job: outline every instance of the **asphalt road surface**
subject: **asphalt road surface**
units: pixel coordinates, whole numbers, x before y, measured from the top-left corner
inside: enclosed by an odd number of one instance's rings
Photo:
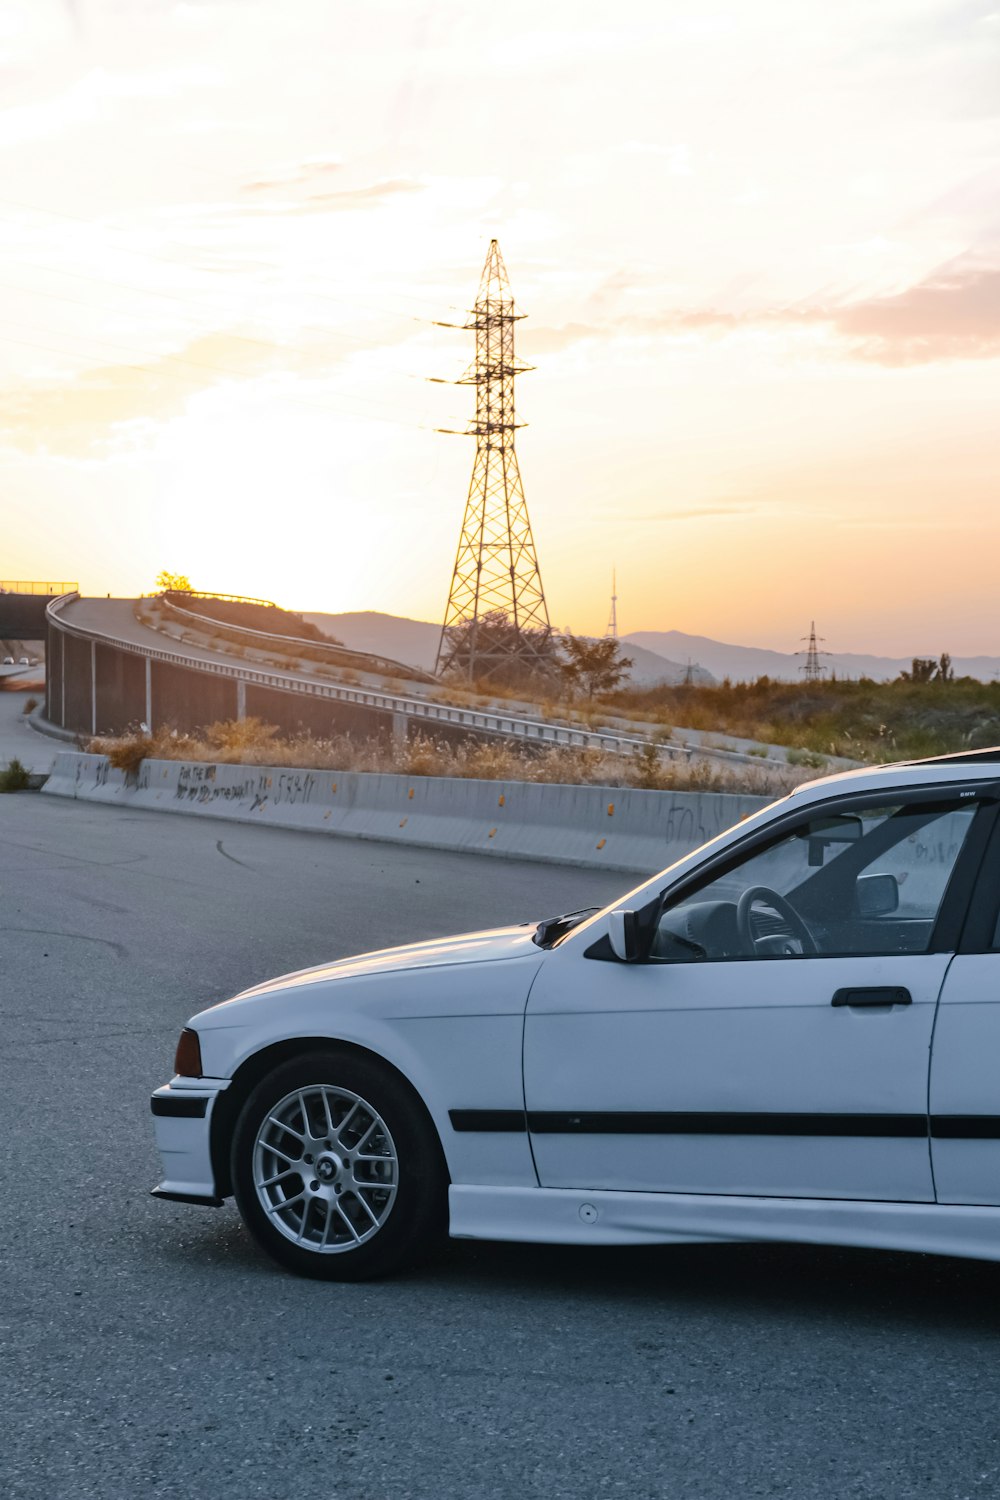
[[[355,951],[612,899],[621,877],[97,807],[22,794],[0,797],[0,1021],[2,1025],[0,1388],[0,1492],[5,1500],[111,1500],[166,1496],[277,1500],[621,1496],[713,1500],[761,1496],[959,1499],[1000,1495],[1000,1266],[904,1255],[760,1246],[595,1250],[452,1243],[435,1263],[389,1282],[346,1287],[294,1279],[260,1258],[230,1205],[218,1211],[155,1202],[146,1195],[158,1176],[147,1095],[168,1077],[176,1033],[192,1011],[270,974]]]
[[[44,690],[0,690],[0,769],[5,768],[15,757],[30,771],[46,772],[50,770],[56,755],[62,749],[73,749],[72,745],[65,744],[42,734],[30,727],[24,714],[25,704],[34,699],[36,703],[44,698]]]

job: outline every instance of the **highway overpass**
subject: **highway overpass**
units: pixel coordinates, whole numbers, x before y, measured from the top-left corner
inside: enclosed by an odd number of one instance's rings
[[[45,582],[14,580],[0,580],[0,641],[42,641],[46,639],[46,607],[54,598],[77,590],[76,582]]]
[[[85,735],[117,733],[137,724],[193,731],[213,722],[254,716],[293,732],[300,729],[321,736],[348,733],[360,737],[389,733],[398,738],[416,733],[451,742],[477,737],[510,740],[528,745],[587,747],[627,753],[649,742],[636,737],[553,724],[500,710],[475,709],[437,702],[422,693],[435,690],[433,683],[411,683],[407,693],[371,685],[351,685],[324,663],[277,666],[258,659],[265,654],[288,660],[294,647],[313,649],[316,643],[244,630],[235,633],[254,641],[244,657],[234,653],[232,643],[176,639],[136,617],[136,599],[84,598],[71,594],[48,602],[46,716],[51,724]],[[662,753],[685,759],[689,752],[679,747],[662,747]],[[218,621],[204,619],[206,634],[221,628]],[[386,668],[379,657],[367,661]]]

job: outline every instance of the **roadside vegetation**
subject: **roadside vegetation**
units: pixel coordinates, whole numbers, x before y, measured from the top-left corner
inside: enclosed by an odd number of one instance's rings
[[[817,773],[815,769],[770,764],[747,766],[664,758],[650,744],[631,757],[582,748],[531,749],[499,742],[471,741],[453,745],[418,736],[400,744],[385,736],[358,740],[346,735],[320,738],[307,733],[283,737],[278,727],[250,718],[213,724],[194,735],[164,728],[151,735],[138,730],[119,737],[90,739],[85,746],[92,753],[107,754],[113,766],[135,777],[144,759],[169,759],[329,770],[393,773],[415,776],[599,785],[669,790],[734,792],[777,797]]]
[[[599,701],[613,712],[658,723],[786,745],[804,753],[840,756],[873,763],[915,758],[1000,745],[1000,682],[983,683],[970,678],[918,680],[909,675],[891,682],[829,680],[808,684],[776,682],[764,677],[752,683],[621,689]]]
[[[690,683],[632,686],[623,681],[630,663],[616,640],[593,641],[568,635],[560,639],[547,680],[540,685],[537,674],[448,681],[434,697],[484,707],[492,702],[517,700],[540,716],[597,727],[619,718],[647,724],[655,736],[667,740],[675,729],[697,731],[706,736],[731,736],[789,748],[789,763],[820,770],[829,755],[872,764],[1000,745],[1000,682],[984,683],[971,678],[955,679],[948,652],[935,659],[916,658],[895,682],[827,679],[809,683],[776,681],[764,676],[751,683]]]
[[[29,772],[17,757],[11,759],[6,768],[0,770],[0,794],[22,791],[29,789]]]

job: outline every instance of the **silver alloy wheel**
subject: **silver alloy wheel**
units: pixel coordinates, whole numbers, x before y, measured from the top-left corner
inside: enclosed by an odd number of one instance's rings
[[[398,1186],[398,1157],[388,1128],[374,1107],[352,1091],[327,1084],[315,1084],[290,1092],[266,1114],[256,1137],[253,1154],[253,1179],[258,1198],[270,1221],[292,1243],[317,1253],[334,1254],[355,1249],[378,1233],[391,1212]]]

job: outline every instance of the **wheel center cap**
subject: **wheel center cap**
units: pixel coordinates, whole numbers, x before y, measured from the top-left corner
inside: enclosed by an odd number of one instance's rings
[[[328,1155],[321,1155],[316,1162],[316,1173],[320,1180],[326,1183],[333,1181],[339,1172],[340,1164],[336,1157]]]

